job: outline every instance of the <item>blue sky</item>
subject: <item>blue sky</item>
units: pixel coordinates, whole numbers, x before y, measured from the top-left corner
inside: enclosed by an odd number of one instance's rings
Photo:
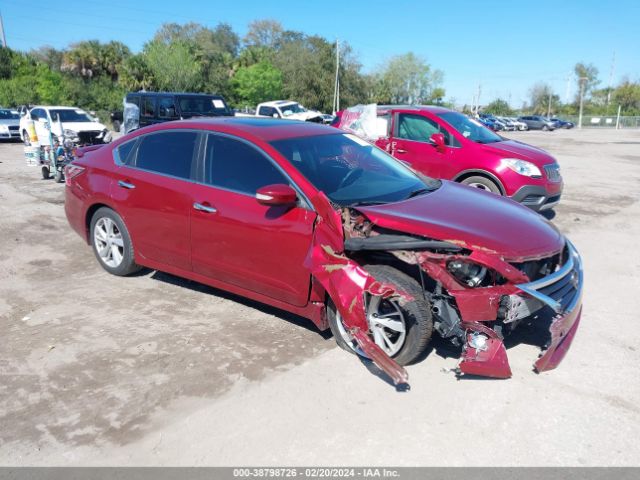
[[[567,79],[577,61],[592,63],[600,70],[601,86],[608,85],[614,51],[615,59],[614,85],[625,76],[640,81],[640,0],[611,0],[607,2],[592,0],[548,0],[499,2],[491,0],[423,0],[368,1],[356,0],[342,2],[294,0],[176,1],[162,0],[66,0],[57,2],[36,0],[0,0],[8,46],[24,51],[45,44],[60,48],[82,39],[121,40],[137,52],[162,23],[195,21],[210,26],[226,21],[242,36],[253,19],[270,18],[280,21],[285,28],[323,36],[332,41],[338,38],[353,47],[366,71],[371,71],[393,55],[413,51],[444,72],[444,85],[448,98],[454,98],[458,104],[470,103],[480,83],[482,104],[496,97],[508,99],[512,105],[519,107],[536,81],[549,82],[564,101],[567,91]],[[575,95],[575,81],[570,81],[569,96]]]

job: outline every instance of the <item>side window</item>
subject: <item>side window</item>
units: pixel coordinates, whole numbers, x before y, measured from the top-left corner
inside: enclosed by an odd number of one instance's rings
[[[160,133],[150,134],[143,137],[137,149],[135,165],[139,168],[184,179],[191,179],[192,165],[198,136],[197,132],[189,131],[168,131]]]
[[[398,119],[397,131],[396,136],[403,139],[428,143],[431,136],[435,133],[443,133],[446,145],[453,145],[451,135],[442,127],[434,121],[424,116],[412,114],[399,114]]]
[[[205,159],[205,183],[213,186],[253,195],[261,187],[272,184],[289,184],[289,181],[267,157],[251,146],[241,141],[217,135],[208,135]]]
[[[47,120],[47,116],[45,111],[42,109],[34,109],[31,113],[31,118],[34,120]]]
[[[137,141],[137,138],[127,142],[120,145],[115,151],[119,163],[127,165],[131,163],[133,157],[132,152]]]
[[[141,110],[141,115],[143,116],[150,117],[154,117],[155,115],[155,97],[152,97],[148,96],[143,98],[143,104]]]
[[[173,97],[160,97],[158,101],[158,117],[167,119],[168,118],[177,118],[175,103]]]
[[[136,105],[136,106],[140,107],[140,97],[137,95],[132,95],[127,97],[127,103],[131,103]]]

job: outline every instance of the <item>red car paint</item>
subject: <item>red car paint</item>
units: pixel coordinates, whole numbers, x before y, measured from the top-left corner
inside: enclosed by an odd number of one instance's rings
[[[463,373],[503,378],[511,376],[501,336],[492,329],[504,301],[515,299],[508,311],[517,314],[518,298],[543,298],[551,305],[554,298],[541,296],[545,281],[565,281],[570,273],[571,305],[556,305],[556,316],[550,328],[551,341],[536,365],[538,372],[556,367],[568,349],[578,326],[581,307],[582,271],[578,255],[551,224],[529,210],[497,196],[445,181],[429,194],[389,204],[338,209],[269,142],[280,139],[338,135],[335,129],[303,122],[228,118],[171,122],[140,129],[108,145],[86,152],[68,167],[65,209],[70,225],[90,244],[90,217],[99,207],[108,206],[122,217],[131,235],[136,263],[220,288],[309,318],[322,330],[326,329],[325,298],[330,297],[343,317],[343,323],[362,350],[397,383],[407,382],[407,373],[371,340],[364,311],[364,294],[409,301],[406,294],[376,280],[344,250],[346,237],[377,235],[377,228],[445,241],[464,250],[456,253],[390,251],[404,263],[417,265],[446,292],[459,314],[465,340],[460,368]],[[309,206],[270,206],[262,199],[200,183],[159,174],[116,163],[113,151],[132,138],[168,130],[191,130],[220,133],[247,142],[261,150],[287,174],[298,191],[309,201]],[[469,288],[448,272],[447,263],[454,259],[470,260],[499,274],[504,281],[492,286]],[[570,253],[558,265],[558,271],[534,282],[513,264],[551,257],[565,251]],[[288,187],[268,185],[257,192],[288,196]],[[473,334],[487,334],[489,350],[473,345]],[[359,215],[356,225],[346,220],[350,213]],[[212,209],[213,215],[195,208],[196,204]],[[362,224],[374,227],[363,234]]]
[[[500,142],[485,144],[476,143],[463,135],[440,115],[454,112],[441,107],[423,106],[377,106],[378,117],[388,119],[387,135],[373,139],[375,144],[420,172],[431,177],[451,180],[461,182],[472,176],[483,176],[496,184],[503,195],[508,196],[536,211],[550,209],[559,202],[563,187],[562,179],[559,175],[551,180],[544,166],[557,168],[557,162],[552,156],[543,150],[518,141],[506,139]],[[428,138],[418,141],[399,138],[397,126],[400,115],[414,115],[423,117],[438,125],[440,129],[455,139],[456,146],[438,146]],[[532,163],[538,167],[541,173],[540,177],[531,177],[519,174],[504,165],[504,158],[520,159]],[[338,113],[332,125],[338,128],[349,130],[349,125],[354,119],[354,115],[344,115],[344,111]]]

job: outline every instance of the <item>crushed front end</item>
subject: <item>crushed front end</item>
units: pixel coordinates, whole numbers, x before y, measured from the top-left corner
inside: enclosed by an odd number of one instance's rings
[[[536,344],[543,350],[534,365],[537,372],[553,369],[562,361],[574,337],[580,321],[583,283],[582,261],[574,246],[566,239],[554,250],[516,258],[458,239],[431,238],[388,228],[369,218],[365,209],[336,209],[324,198],[320,198],[326,208],[321,209],[315,244],[309,257],[309,263],[313,276],[325,289],[342,315],[344,325],[367,355],[397,383],[406,382],[408,377],[405,370],[378,348],[368,335],[367,321],[363,312],[367,295],[404,296],[388,285],[380,284],[361,267],[372,258],[414,271],[422,284],[425,298],[431,306],[434,330],[442,337],[461,349],[460,374],[502,378],[511,376],[505,343],[516,337],[519,330],[534,330],[542,334]]]

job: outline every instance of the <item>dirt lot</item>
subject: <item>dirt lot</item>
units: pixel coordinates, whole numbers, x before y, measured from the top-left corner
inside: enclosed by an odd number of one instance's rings
[[[162,273],[151,272],[125,279],[110,276],[100,268],[89,247],[68,227],[63,211],[64,186],[40,179],[38,169],[26,167],[19,144],[0,144],[0,465],[303,465],[307,464],[416,465],[638,465],[640,445],[635,439],[640,426],[639,348],[640,270],[640,131],[585,131],[525,132],[509,136],[547,149],[559,159],[566,182],[565,196],[553,220],[572,240],[584,256],[586,281],[583,322],[572,348],[560,369],[537,376],[530,368],[539,350],[523,344],[508,350],[514,377],[506,381],[458,380],[452,371],[458,360],[432,352],[424,361],[408,368],[412,390],[400,393],[375,374],[375,370],[337,348],[331,338],[318,334],[308,322],[282,312]]]

